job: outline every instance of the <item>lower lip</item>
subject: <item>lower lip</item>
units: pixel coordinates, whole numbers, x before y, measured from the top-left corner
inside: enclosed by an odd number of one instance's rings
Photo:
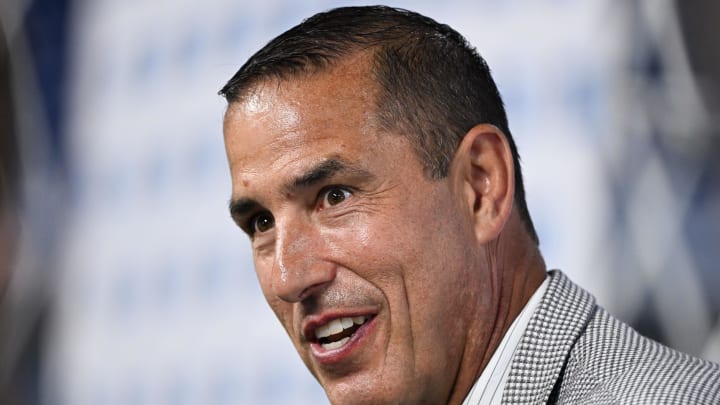
[[[375,317],[372,317],[359,328],[355,332],[345,344],[339,348],[328,350],[322,347],[319,343],[315,342],[310,345],[313,356],[317,359],[319,363],[327,365],[338,363],[348,358],[362,346],[368,338],[375,326]]]

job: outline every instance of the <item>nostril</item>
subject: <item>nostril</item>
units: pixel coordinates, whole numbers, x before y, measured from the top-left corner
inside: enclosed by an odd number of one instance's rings
[[[315,295],[323,290],[327,284],[328,283],[319,283],[310,286],[306,288],[299,294],[298,299],[300,301],[302,301],[311,296]]]

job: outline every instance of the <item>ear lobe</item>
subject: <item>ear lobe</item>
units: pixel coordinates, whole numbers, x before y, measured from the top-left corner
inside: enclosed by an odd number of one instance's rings
[[[514,190],[514,170],[512,154],[506,138],[502,131],[490,124],[479,124],[468,131],[459,145],[454,158],[451,171],[455,179],[455,184],[460,187],[474,221],[475,232],[479,242],[486,243],[498,237],[510,215],[513,206]]]

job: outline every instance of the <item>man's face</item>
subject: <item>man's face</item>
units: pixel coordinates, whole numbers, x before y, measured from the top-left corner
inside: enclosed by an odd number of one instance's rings
[[[486,273],[476,265],[477,248],[470,215],[459,191],[449,179],[429,180],[406,137],[381,132],[374,122],[374,88],[364,67],[349,63],[312,77],[260,84],[245,99],[230,106],[225,119],[225,142],[232,175],[234,218],[251,236],[256,272],[264,294],[308,368],[321,383],[333,404],[440,403],[448,400],[466,346],[479,344],[470,327],[489,308],[490,294],[477,294],[489,288]]]

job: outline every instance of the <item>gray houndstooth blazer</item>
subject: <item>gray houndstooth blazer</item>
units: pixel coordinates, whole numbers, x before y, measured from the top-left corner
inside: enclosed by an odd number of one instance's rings
[[[511,369],[503,395],[502,403],[519,404],[567,403],[573,404],[720,404],[720,366],[673,350],[642,336],[625,324],[614,318],[596,304],[593,296],[573,283],[559,270],[549,272],[549,286],[541,302],[532,317],[512,360]]]

